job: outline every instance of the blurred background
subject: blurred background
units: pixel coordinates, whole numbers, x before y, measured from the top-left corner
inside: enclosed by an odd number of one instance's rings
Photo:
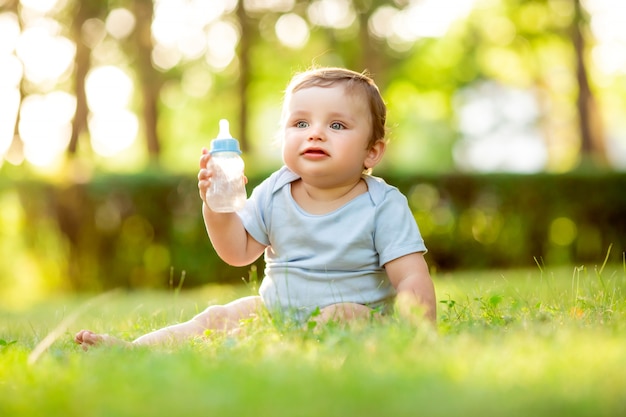
[[[0,0],[0,302],[17,305],[59,291],[98,291],[113,287],[195,286],[213,282],[238,282],[256,271],[225,266],[213,253],[201,220],[196,176],[200,151],[217,134],[219,118],[229,118],[233,135],[243,144],[250,189],[281,164],[277,131],[283,91],[292,75],[313,65],[343,66],[358,71],[367,70],[377,82],[389,107],[389,149],[377,173],[406,193],[430,251],[427,257],[434,271],[462,268],[502,268],[584,262],[623,262],[626,232],[626,3],[621,0],[154,0]]]

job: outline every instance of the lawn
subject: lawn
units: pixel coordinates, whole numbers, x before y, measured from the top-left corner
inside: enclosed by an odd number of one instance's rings
[[[0,416],[355,416],[625,416],[626,408],[626,265],[600,265],[593,265],[506,271],[441,273],[434,276],[440,306],[437,330],[414,326],[394,320],[348,330],[335,327],[301,330],[274,325],[266,318],[246,323],[244,335],[238,338],[220,337],[149,349],[100,348],[84,352],[71,342],[74,333],[82,328],[109,333],[129,340],[154,328],[189,318],[208,305],[251,293],[247,286],[214,286],[191,290],[115,292],[93,297],[79,296],[56,297],[21,310],[0,308]]]

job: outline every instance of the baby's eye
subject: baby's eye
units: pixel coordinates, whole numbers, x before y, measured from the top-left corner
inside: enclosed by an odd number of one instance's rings
[[[305,121],[299,121],[295,123],[295,127],[300,128],[304,128],[308,127],[308,123]]]
[[[345,127],[342,123],[338,122],[334,122],[330,124],[330,128],[334,130],[341,130],[345,128]]]

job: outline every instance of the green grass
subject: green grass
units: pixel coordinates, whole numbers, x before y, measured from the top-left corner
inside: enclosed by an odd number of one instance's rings
[[[94,349],[85,353],[72,343],[73,333],[83,328],[106,332],[129,340],[152,329],[189,318],[210,303],[222,302],[250,292],[246,287],[210,287],[187,291],[114,293],[92,299],[88,305],[81,297],[58,297],[22,310],[0,310],[0,416],[419,416],[626,416],[626,265],[592,266],[583,267],[441,274],[434,277],[440,304],[437,331],[392,321],[348,330],[335,327],[307,331],[273,326],[267,319],[247,323],[243,338],[216,337],[210,341],[198,340],[150,349]]]

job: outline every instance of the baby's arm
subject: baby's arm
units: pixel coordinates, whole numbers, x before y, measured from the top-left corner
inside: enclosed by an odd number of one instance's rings
[[[200,196],[203,202],[202,211],[205,224],[208,234],[214,248],[222,260],[230,265],[239,266],[247,265],[255,261],[262,253],[265,247],[250,236],[245,229],[238,215],[234,213],[217,213],[212,211],[209,207],[206,200],[206,193],[210,185],[211,178],[213,173],[208,167],[208,163],[211,157],[207,150],[203,148],[200,160],[200,170],[198,174],[198,185]]]
[[[397,291],[396,307],[402,316],[409,318],[413,315],[416,308],[421,309],[425,317],[433,323],[436,323],[436,299],[434,287],[423,253],[413,253],[396,259],[385,264],[385,268],[392,284]]]

